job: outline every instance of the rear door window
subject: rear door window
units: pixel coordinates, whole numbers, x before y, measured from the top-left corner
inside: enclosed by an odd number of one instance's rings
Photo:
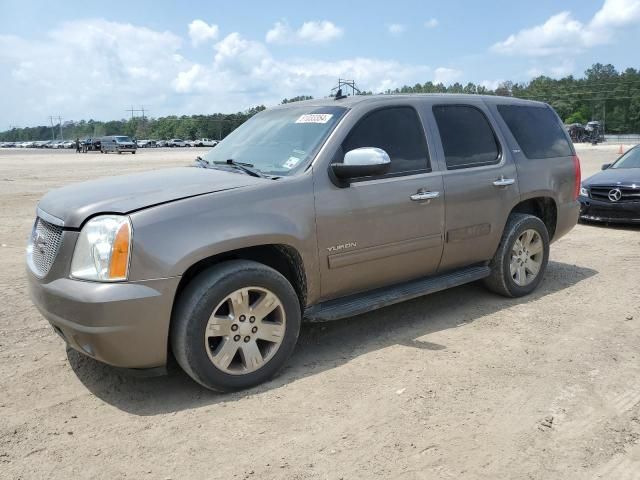
[[[391,159],[390,171],[384,176],[391,176],[430,171],[429,156],[423,127],[415,110],[410,107],[391,107],[374,111],[368,114],[355,125],[343,143],[342,148],[344,153],[357,148],[366,147],[376,147],[385,150]]]
[[[531,159],[540,159],[571,156],[573,153],[562,126],[556,114],[549,107],[543,106],[508,105],[498,105],[497,109],[510,130],[525,156]]]
[[[467,105],[439,105],[432,107],[444,151],[447,168],[448,170],[482,166],[496,164],[500,162],[500,151],[497,139],[492,128],[483,112],[475,107]]]

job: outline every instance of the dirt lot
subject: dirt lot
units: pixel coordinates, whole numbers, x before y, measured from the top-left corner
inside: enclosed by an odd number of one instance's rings
[[[284,372],[272,382],[249,391],[221,396],[202,389],[174,367],[168,377],[145,379],[128,376],[67,350],[29,301],[25,286],[23,254],[38,198],[48,190],[64,184],[107,175],[185,164],[196,155],[192,148],[115,156],[39,151],[0,150],[0,478],[96,478],[347,479],[358,478],[447,479],[638,479],[640,470],[640,229],[581,226],[553,245],[548,272],[541,288],[528,298],[509,300],[493,295],[477,285],[464,286],[341,322],[303,327],[299,347]],[[591,174],[616,157],[616,147],[586,147],[580,150],[584,174]]]

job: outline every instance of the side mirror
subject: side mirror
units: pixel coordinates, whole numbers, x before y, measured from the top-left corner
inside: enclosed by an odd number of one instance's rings
[[[391,165],[391,161],[389,156],[383,149],[372,147],[362,147],[347,152],[342,163],[331,163],[331,169],[333,174],[344,186],[348,186],[350,179],[360,177],[382,175],[388,172]]]
[[[602,165],[601,169],[604,170],[608,169],[611,165],[611,163],[607,163]]]

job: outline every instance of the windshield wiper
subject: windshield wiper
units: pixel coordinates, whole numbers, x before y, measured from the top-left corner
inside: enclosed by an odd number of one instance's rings
[[[269,178],[264,174],[257,169],[253,168],[253,164],[241,162],[234,161],[233,159],[228,159],[225,161],[215,161],[212,163],[222,165],[229,165],[234,167],[252,176],[262,178]]]

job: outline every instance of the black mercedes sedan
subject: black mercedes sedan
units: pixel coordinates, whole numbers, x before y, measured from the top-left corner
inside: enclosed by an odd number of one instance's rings
[[[611,223],[623,223],[640,224],[640,144],[625,153],[612,164],[604,164],[600,172],[583,181],[580,191],[579,201],[581,206],[580,211],[580,219],[587,221],[593,221]]]

